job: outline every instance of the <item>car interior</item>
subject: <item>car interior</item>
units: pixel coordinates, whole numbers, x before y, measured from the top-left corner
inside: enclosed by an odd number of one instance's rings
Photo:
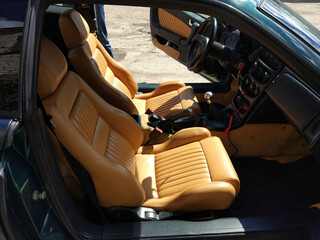
[[[108,54],[97,38],[92,8],[84,5],[60,6],[52,5],[47,8],[44,20],[40,54],[38,89],[38,94],[47,114],[51,115],[55,128],[48,132],[63,179],[80,214],[90,223],[102,224],[100,208],[107,221],[128,222],[175,220],[205,221],[237,217],[269,216],[320,209],[320,167],[313,152],[320,129],[319,95],[301,83],[301,79],[286,64],[282,59],[255,39],[227,23],[212,16],[185,11],[161,8],[150,8],[151,40],[155,46],[188,68],[208,79],[210,83],[185,83],[169,81],[154,87],[147,84],[138,85],[131,73]],[[79,167],[86,177],[75,172]],[[86,186],[81,178],[86,178]],[[298,102],[300,96],[304,103]]]

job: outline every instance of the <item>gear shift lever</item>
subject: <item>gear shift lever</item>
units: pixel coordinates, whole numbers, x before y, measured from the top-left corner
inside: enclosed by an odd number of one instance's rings
[[[219,116],[217,115],[217,111],[215,105],[214,107],[213,98],[213,93],[210,91],[209,91],[204,94],[204,98],[205,98],[209,106],[209,117],[208,115],[209,120],[220,120]]]
[[[204,96],[204,97],[209,105],[213,102],[213,93],[210,91],[209,91],[205,93]]]

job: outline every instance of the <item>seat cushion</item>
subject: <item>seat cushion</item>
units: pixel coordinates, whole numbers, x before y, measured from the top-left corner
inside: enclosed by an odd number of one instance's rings
[[[186,211],[219,210],[228,208],[231,204],[238,193],[240,188],[240,182],[231,162],[219,138],[215,137],[205,138],[205,139],[184,145],[170,150],[155,154],[136,154],[136,174],[146,193],[146,200],[142,206],[155,208],[156,210],[175,211]]]
[[[187,188],[200,184],[205,184],[211,182],[210,172],[209,171],[207,161],[201,146],[201,142],[195,142],[156,155],[155,162],[155,171],[158,194],[159,197],[166,197],[171,195],[176,194]]]
[[[146,109],[144,110],[150,109],[156,114],[163,117],[168,117],[183,110],[188,108],[192,109],[194,114],[198,114],[201,112],[199,104],[194,94],[193,90],[190,86],[186,86],[175,90],[167,92],[157,96],[150,98],[146,100]]]

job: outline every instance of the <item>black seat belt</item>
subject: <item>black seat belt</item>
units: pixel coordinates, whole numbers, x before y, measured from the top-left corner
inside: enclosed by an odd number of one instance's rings
[[[56,135],[54,129],[55,129],[55,125],[53,124],[51,120],[52,116],[48,114],[47,113],[39,96],[38,94],[37,99],[38,105],[40,108],[46,124],[47,126],[57,139],[70,166],[84,190],[90,199],[91,201],[98,211],[103,221],[106,222],[107,220],[99,203],[98,200],[94,184],[89,173],[87,171],[77,159],[73,157],[73,156],[64,146],[60,141]]]

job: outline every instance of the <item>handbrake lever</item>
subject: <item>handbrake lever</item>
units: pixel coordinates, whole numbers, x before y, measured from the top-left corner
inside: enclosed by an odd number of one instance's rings
[[[174,129],[174,122],[177,120],[190,115],[192,114],[192,109],[190,109],[188,108],[171,116],[167,119],[164,121],[159,122],[159,124],[157,126],[165,132],[173,134],[175,132]]]
[[[156,115],[157,114],[152,113],[149,117],[149,121],[148,125],[154,128],[158,127],[160,129],[164,132],[172,134],[174,133],[174,122],[177,120],[190,115],[192,114],[192,109],[190,109],[188,108],[171,116],[167,119],[164,118]]]
[[[188,108],[184,110],[175,114],[168,118],[168,121],[174,121],[183,117],[184,117],[188,116],[192,114],[192,109]]]

